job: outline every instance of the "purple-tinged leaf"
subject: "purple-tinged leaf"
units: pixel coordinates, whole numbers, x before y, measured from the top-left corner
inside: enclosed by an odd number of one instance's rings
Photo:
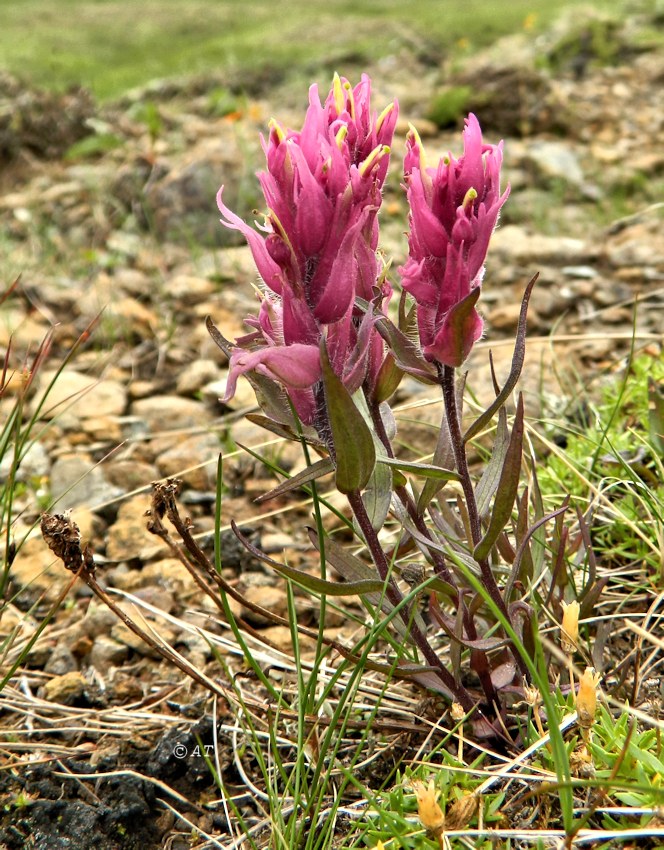
[[[402,380],[404,373],[396,364],[395,359],[392,353],[388,352],[385,357],[377,375],[373,394],[374,400],[378,403],[386,401],[394,394]]]
[[[406,461],[402,461],[398,459],[382,456],[377,458],[377,463],[386,465],[407,473],[410,473],[419,477],[435,479],[441,481],[459,480],[459,476],[456,472],[430,464]]]
[[[501,473],[509,444],[509,432],[507,422],[507,416],[505,411],[503,407],[499,412],[499,419],[491,455],[475,491],[478,512],[481,519],[485,519],[489,513],[491,500],[498,487]]]
[[[527,286],[522,301],[511,368],[510,373],[504,386],[495,400],[475,421],[467,430],[463,436],[463,443],[467,442],[479,433],[506,401],[514,388],[520,376],[525,356],[525,342],[528,306],[533,287],[539,275],[535,274]]]
[[[515,531],[515,539],[521,553],[521,564],[517,575],[517,579],[522,585],[527,586],[533,578],[534,572],[534,568],[532,556],[530,548],[529,513],[529,489],[527,485],[522,495],[517,501],[518,506],[517,521]]]
[[[258,504],[280,496],[299,488],[334,471],[334,462],[329,458],[325,458],[320,460],[293,476],[289,478],[271,490],[261,495],[254,500]]]
[[[231,342],[224,337],[214,323],[210,316],[206,316],[206,327],[211,337],[215,343],[226,356],[230,360],[233,345]]]
[[[506,687],[512,683],[516,674],[517,670],[516,664],[510,660],[500,665],[492,671],[490,675],[492,684],[496,690],[500,690]]]
[[[511,516],[517,492],[520,477],[524,426],[524,413],[523,398],[520,393],[511,436],[495,498],[489,526],[485,534],[474,550],[473,555],[476,560],[481,561],[488,556],[499,534],[503,531]]]
[[[356,406],[349,392],[331,367],[324,341],[321,339],[321,364],[326,403],[335,455],[336,477],[336,488],[343,494],[361,491],[366,485],[374,469],[376,457],[372,434],[364,418]]]
[[[504,588],[503,595],[507,603],[510,601],[511,591],[515,581],[521,572],[524,554],[528,549],[530,540],[548,521],[564,514],[569,506],[569,496],[560,508],[547,514],[532,525],[527,531],[521,540],[514,559],[512,569]]]
[[[236,523],[232,520],[231,525],[234,534],[251,555],[272,568],[286,578],[294,581],[313,592],[333,596],[346,596],[365,595],[372,592],[381,592],[384,583],[378,578],[374,578],[340,583],[324,580],[318,577],[276,561],[264,552],[253,545],[242,533]]]
[[[302,437],[286,424],[275,421],[267,417],[257,414],[245,414],[247,420],[285,439],[297,442],[301,442]],[[307,444],[321,450],[325,450],[325,446],[316,436],[312,428],[306,426],[302,428],[304,438]]]
[[[391,502],[393,477],[391,472],[382,462],[377,462],[370,478],[362,495],[364,506],[373,528],[377,531],[382,529],[389,511]]]
[[[360,581],[373,580],[377,578],[375,569],[371,567],[335,542],[332,538],[326,537],[324,542],[325,560],[330,565],[347,581],[353,583]],[[374,607],[381,606],[381,610],[388,615],[394,610],[394,606],[382,591],[380,592],[363,594],[363,598]],[[402,638],[412,641],[408,628],[399,615],[393,617],[392,624],[394,628]],[[308,528],[309,536],[316,550],[320,552],[320,544],[318,535],[314,529]],[[426,626],[420,614],[416,613],[413,619],[415,623],[422,632],[426,632]]]
[[[471,640],[465,636],[457,633],[456,625],[454,620],[446,615],[437,603],[430,605],[430,610],[436,621],[451,639],[456,642],[469,649],[487,652],[509,645],[510,641],[508,638],[482,638]]]
[[[434,368],[422,356],[413,342],[386,317],[382,316],[377,319],[375,326],[385,341],[393,356],[397,367],[406,373],[425,383],[436,384],[437,380]]]

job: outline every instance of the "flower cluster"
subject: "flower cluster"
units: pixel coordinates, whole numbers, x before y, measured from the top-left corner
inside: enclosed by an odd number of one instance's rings
[[[509,190],[500,195],[500,172],[502,161],[502,145],[483,144],[480,126],[476,117],[471,113],[466,120],[463,155],[457,160],[451,155],[441,159],[436,168],[426,168],[422,143],[414,127],[409,133],[404,168],[410,215],[409,258],[400,270],[403,287],[416,300],[420,342],[425,358],[453,367],[461,365],[482,333],[483,323],[475,308],[490,238]]]
[[[234,394],[238,377],[247,372],[262,374],[285,386],[303,424],[313,424],[317,408],[316,386],[321,377],[320,344],[324,340],[332,368],[351,394],[364,385],[370,388],[384,360],[384,345],[374,326],[374,303],[384,307],[392,292],[388,283],[382,280],[378,254],[378,216],[398,109],[393,102],[378,116],[371,109],[371,82],[366,74],[355,88],[338,75],[323,105],[316,86],[311,86],[308,111],[299,133],[271,121],[268,139],[262,139],[268,169],[258,175],[267,207],[264,223],[256,231],[223,204],[221,188],[217,199],[224,225],[245,235],[265,287],[259,313],[246,321],[253,331],[237,340],[231,358],[226,401]],[[403,288],[416,300],[421,351],[428,360],[452,367],[460,366],[483,331],[482,320],[475,309],[490,237],[508,192],[500,193],[501,145],[484,145],[478,120],[471,114],[466,121],[463,156],[443,158],[436,168],[426,168],[421,140],[413,128],[408,137],[404,170],[410,214],[409,259],[400,270]],[[363,312],[357,309],[357,297],[370,306]]]
[[[351,393],[361,386],[369,370],[376,372],[383,352],[369,311],[362,318],[354,308],[357,295],[370,302],[379,277],[377,218],[397,114],[397,103],[390,104],[378,117],[370,108],[371,83],[366,74],[355,88],[337,75],[325,103],[321,105],[316,85],[310,89],[309,108],[301,131],[284,130],[272,120],[268,140],[262,140],[268,167],[259,177],[267,207],[263,236],[235,215],[222,201],[223,186],[217,197],[223,224],[244,234],[251,248],[260,275],[267,288],[258,314],[247,322],[255,331],[239,340],[231,358],[227,398],[233,395],[238,375],[254,370],[277,380],[291,391],[291,398],[302,421],[310,424],[314,415],[315,402],[312,388],[321,376],[319,344],[324,337],[331,364]],[[389,298],[389,287],[385,286],[384,296]]]

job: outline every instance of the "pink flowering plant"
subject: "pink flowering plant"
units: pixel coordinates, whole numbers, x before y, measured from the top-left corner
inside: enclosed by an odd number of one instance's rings
[[[225,402],[232,398],[241,377],[251,381],[263,414],[252,419],[321,457],[262,497],[263,501],[300,488],[315,488],[317,480],[332,474],[337,488],[346,498],[365,555],[349,552],[320,523],[308,533],[322,565],[319,578],[274,560],[251,543],[236,524],[234,531],[252,555],[324,599],[356,593],[375,616],[387,619],[399,642],[412,648],[408,662],[399,657],[385,669],[448,697],[473,716],[485,733],[504,736],[506,711],[532,677],[537,650],[538,611],[543,607],[560,615],[569,540],[561,523],[567,504],[545,516],[533,474],[531,486],[523,486],[524,407],[520,394],[510,418],[506,410],[524,361],[527,305],[535,279],[525,287],[511,370],[501,387],[491,367],[496,400],[470,422],[463,414],[464,363],[485,330],[478,307],[490,239],[510,190],[501,186],[502,144],[486,143],[476,115],[466,117],[462,153],[428,166],[420,137],[412,126],[407,137],[402,181],[408,206],[408,256],[393,283],[379,252],[379,216],[398,114],[396,101],[379,112],[371,104],[371,82],[365,75],[355,87],[337,76],[323,104],[314,85],[301,131],[285,129],[273,120],[263,145],[267,169],[258,175],[266,203],[262,222],[248,225],[224,204],[223,187],[218,196],[222,224],[244,234],[263,282],[258,309],[246,322],[250,332],[231,343],[208,319],[209,331],[230,360]],[[400,460],[395,451],[395,419],[389,403],[405,375],[440,389],[444,411],[438,435],[429,448],[430,464]],[[468,443],[480,434],[494,434],[484,470],[469,469]],[[582,603],[591,607],[601,588],[591,575]],[[323,636],[322,642],[351,660],[355,651]],[[383,534],[387,524],[398,529],[397,543]],[[577,551],[589,541],[574,542]]]

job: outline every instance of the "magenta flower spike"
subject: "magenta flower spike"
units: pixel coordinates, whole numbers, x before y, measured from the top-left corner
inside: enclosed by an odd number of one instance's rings
[[[267,290],[260,315],[247,321],[256,331],[239,340],[231,358],[227,399],[233,395],[239,374],[254,371],[272,378],[298,394],[296,408],[303,422],[310,423],[314,385],[320,378],[319,343],[324,336],[331,365],[352,391],[358,389],[368,369],[368,358],[377,356],[376,331],[354,308],[357,295],[371,302],[380,267],[376,252],[378,237],[377,218],[397,114],[396,102],[389,105],[379,117],[370,109],[371,82],[366,74],[355,88],[336,74],[332,89],[322,105],[316,85],[310,88],[308,108],[301,131],[284,130],[273,120],[267,140],[262,139],[268,169],[258,175],[267,207],[264,224],[257,230],[245,223],[222,202],[223,186],[217,198],[223,224],[244,234]]]
[[[483,333],[483,322],[475,308],[479,296],[489,242],[501,208],[509,193],[509,187],[500,195],[500,171],[502,163],[502,142],[497,145],[484,144],[478,119],[471,113],[465,121],[463,154],[458,160],[450,155],[441,159],[437,168],[426,168],[421,140],[413,127],[409,133],[404,168],[407,196],[410,209],[409,258],[400,271],[403,286],[416,300],[420,342],[425,358],[452,367],[459,367]]]

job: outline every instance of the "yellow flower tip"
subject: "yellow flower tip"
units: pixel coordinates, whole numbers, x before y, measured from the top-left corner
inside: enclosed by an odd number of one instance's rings
[[[600,675],[596,673],[594,668],[587,667],[580,679],[578,692],[576,702],[579,726],[585,729],[589,729],[594,724],[597,705],[597,687],[601,679]]]
[[[337,147],[341,150],[344,142],[348,134],[348,126],[344,124],[340,127],[335,136],[335,140]]]
[[[376,125],[376,132],[380,132],[383,124],[388,115],[392,112],[395,106],[395,102],[390,102],[380,114],[377,120]]]
[[[428,784],[417,780],[412,782],[411,787],[416,796],[418,808],[418,816],[424,828],[434,833],[440,833],[444,829],[445,823],[445,817],[438,803],[438,792],[435,787],[434,780],[430,779]]]
[[[345,105],[345,96],[343,86],[339,75],[335,71],[333,79],[333,92],[335,107],[338,114],[344,111]]]
[[[474,201],[478,196],[478,191],[471,186],[467,191],[465,195],[462,203],[462,207],[466,210],[471,206]]]
[[[273,131],[279,140],[279,142],[283,142],[285,138],[285,132],[281,126],[276,119],[272,118],[268,121],[268,126],[271,131]]]
[[[377,162],[384,156],[390,153],[390,147],[386,145],[379,145],[371,151],[369,155],[360,165],[358,170],[362,177],[366,176],[371,170],[375,164]]]
[[[563,616],[561,628],[561,646],[564,652],[568,654],[572,654],[576,651],[577,647],[579,632],[579,624],[580,604],[576,601],[569,603],[562,602],[563,612]]]
[[[381,840],[379,840],[377,844],[372,850],[386,850],[385,846]]]

